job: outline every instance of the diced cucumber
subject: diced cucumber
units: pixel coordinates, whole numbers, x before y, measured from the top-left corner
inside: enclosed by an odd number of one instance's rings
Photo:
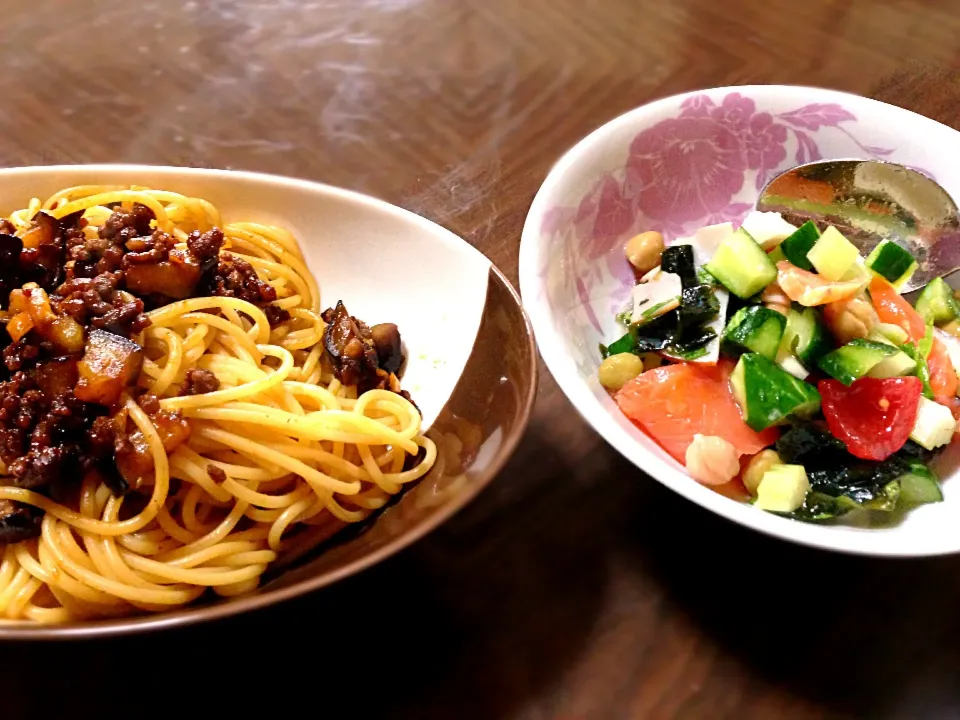
[[[910,278],[917,268],[918,264],[910,252],[893,242],[885,239],[878,244],[866,259],[866,265],[874,272],[888,280],[897,289],[903,286]]]
[[[777,362],[783,369],[794,377],[800,380],[805,380],[809,373],[796,357],[790,354],[783,354],[777,356]]]
[[[850,385],[856,380],[868,374],[870,370],[886,358],[894,355],[898,352],[897,348],[887,344],[874,342],[863,339],[855,339],[845,345],[823,356],[817,364],[822,371],[846,385]]]
[[[892,356],[885,358],[872,368],[868,372],[866,376],[874,378],[887,378],[900,377],[910,375],[916,370],[917,363],[904,352],[897,350]]]
[[[818,312],[813,308],[804,308],[801,312],[790,308],[780,349],[796,356],[805,367],[809,368],[814,366],[819,358],[831,350],[833,345],[827,330],[821,321]]]
[[[813,266],[806,256],[820,237],[820,231],[812,221],[807,221],[781,243],[780,247],[786,259],[796,266],[808,271],[813,271]]]
[[[756,294],[776,279],[777,274],[776,267],[763,250],[747,232],[741,228],[730,235],[721,243],[713,257],[705,267],[717,280],[733,293],[742,298],[748,298]]]
[[[751,305],[739,309],[730,320],[724,332],[724,341],[735,345],[742,349],[759,353],[771,360],[775,358],[786,324],[786,318],[777,311],[758,305]]]
[[[757,488],[757,499],[754,506],[767,511],[788,513],[796,510],[802,506],[811,487],[805,469],[802,465],[788,464],[781,464],[773,467],[764,474]]]
[[[924,318],[926,322],[940,325],[960,318],[960,305],[954,297],[952,288],[940,276],[929,282],[923,289],[915,304],[915,308]]]
[[[930,384],[930,376],[929,371],[924,354],[917,346],[910,342],[900,345],[901,350],[917,363],[913,374],[921,380],[923,388],[922,392],[925,397],[932,400],[934,396]]]
[[[921,395],[918,407],[917,416],[912,430],[909,437],[926,449],[931,451],[950,442],[956,429],[956,422],[949,408]]]
[[[867,340],[892,346],[898,349],[896,353],[884,359],[876,365],[867,373],[867,377],[882,378],[887,378],[903,376],[912,374],[916,370],[917,364],[913,358],[899,349],[899,346],[876,327],[868,333]]]
[[[899,477],[900,487],[900,494],[899,499],[900,503],[912,506],[943,501],[943,496],[939,481],[935,474],[925,465],[919,462],[912,462],[908,473]]]
[[[779,245],[769,252],[768,253],[768,257],[775,265],[780,262],[787,260],[780,245]]]
[[[896,345],[901,345],[907,341],[909,337],[908,333],[904,329],[897,325],[886,323],[879,323],[874,329]]]
[[[759,353],[747,353],[742,355],[730,378],[731,388],[740,408],[745,421],[753,429],[759,431],[783,421],[790,416],[809,417],[820,409],[820,395],[814,387],[796,378]]]
[[[788,222],[777,212],[767,212],[751,211],[743,221],[741,227],[746,230],[765,251],[770,251],[798,229]]]
[[[807,259],[821,276],[831,281],[840,281],[856,261],[859,256],[859,250],[834,227],[830,225],[807,253]]]

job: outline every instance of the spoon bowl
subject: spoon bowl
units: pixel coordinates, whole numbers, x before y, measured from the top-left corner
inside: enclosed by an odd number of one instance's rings
[[[903,288],[904,293],[918,291],[934,278],[947,275],[960,268],[960,211],[951,196],[935,181],[918,171],[900,164],[874,160],[826,160],[801,165],[783,172],[766,185],[757,202],[757,210],[779,212],[787,221],[797,225],[812,219],[818,226],[834,225],[866,256],[881,240],[888,239],[904,247],[918,260],[918,269]]]

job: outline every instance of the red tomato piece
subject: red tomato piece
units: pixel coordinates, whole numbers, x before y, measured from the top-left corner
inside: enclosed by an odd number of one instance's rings
[[[823,380],[817,385],[822,399],[822,409],[830,432],[844,443],[851,454],[862,459],[883,461],[904,446],[915,423],[923,383],[916,377],[884,378],[860,378],[848,387],[835,380]]]
[[[679,462],[684,465],[686,449],[692,442],[695,434],[721,437],[731,443],[740,455],[752,455],[774,443],[779,435],[779,430],[774,427],[759,433],[753,430],[744,422],[728,381],[734,365],[729,359],[721,359],[716,366],[682,363],[664,366],[644,372],[626,384],[616,394],[615,399],[621,411]]]
[[[927,359],[927,364],[930,376],[929,381],[931,389],[934,394],[936,401],[949,407],[957,393],[959,380],[948,353],[946,346],[939,338],[934,337],[931,351]]]
[[[908,334],[910,340],[918,343],[924,338],[926,331],[926,324],[923,318],[896,290],[891,284],[882,277],[876,276],[871,282],[869,288],[871,299],[881,322],[898,325]]]

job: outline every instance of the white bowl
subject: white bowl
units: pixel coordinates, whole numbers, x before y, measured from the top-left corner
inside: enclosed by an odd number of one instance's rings
[[[721,495],[691,479],[681,465],[627,420],[597,381],[598,344],[618,337],[614,317],[635,282],[622,253],[625,240],[641,230],[658,229],[669,239],[690,233],[700,226],[729,220],[738,223],[753,206],[765,182],[787,168],[815,159],[876,158],[914,166],[935,178],[953,197],[960,198],[960,133],[927,118],[874,100],[823,89],[787,86],[745,86],[711,89],[669,97],[635,109],[603,125],[572,148],[551,171],[532,204],[523,230],[519,268],[521,294],[545,363],[570,401],[597,432],[634,464],[686,498],[737,523],[780,538],[825,549],[880,556],[923,556],[960,552],[960,481],[955,481],[957,448],[949,448],[939,463],[944,483],[945,502],[916,508],[893,524],[869,526],[871,518],[825,524],[804,524],[764,512]]]
[[[310,269],[319,283],[323,308],[343,300],[350,312],[371,323],[395,322],[401,330],[407,357],[403,385],[411,392],[444,456],[428,474],[366,523],[355,525],[307,555],[282,556],[268,572],[261,587],[246,596],[197,603],[157,614],[47,626],[25,621],[0,620],[0,640],[90,637],[132,633],[215,619],[279,602],[325,586],[373,565],[419,539],[472,500],[498,473],[515,448],[525,429],[536,394],[536,353],[530,329],[514,289],[484,255],[453,233],[408,211],[364,195],[308,181],[249,172],[131,165],[81,165],[0,169],[0,217],[68,186],[91,184],[144,185],[206,198],[219,208],[225,223],[244,221],[272,223],[288,228],[298,239]]]

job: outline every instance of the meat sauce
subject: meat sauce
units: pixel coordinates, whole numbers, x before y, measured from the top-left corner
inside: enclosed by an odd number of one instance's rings
[[[63,501],[73,495],[83,478],[94,472],[117,495],[151,484],[154,464],[147,441],[119,405],[125,392],[134,397],[156,426],[166,452],[170,453],[189,438],[190,426],[179,413],[161,409],[158,399],[135,388],[144,357],[135,337],[150,324],[145,311],[181,299],[209,295],[241,298],[262,308],[272,327],[290,318],[287,311],[274,305],[277,290],[259,278],[249,262],[222,250],[224,236],[219,228],[189,234],[185,247],[178,247],[173,237],[155,228],[151,209],[136,203],[130,210],[117,207],[95,234],[86,229],[80,212],[58,220],[39,211],[29,228],[17,237],[11,222],[0,219],[0,305],[9,318],[0,329],[0,455],[9,475],[1,481]],[[322,313],[327,325],[323,346],[337,377],[346,385],[357,385],[361,391],[380,387],[401,393],[396,375],[404,361],[398,329],[392,323],[369,327],[340,304]],[[38,536],[43,512],[34,506],[0,499],[0,543],[11,543]],[[220,387],[216,377],[206,370],[189,370],[179,391],[181,395],[214,392]]]

